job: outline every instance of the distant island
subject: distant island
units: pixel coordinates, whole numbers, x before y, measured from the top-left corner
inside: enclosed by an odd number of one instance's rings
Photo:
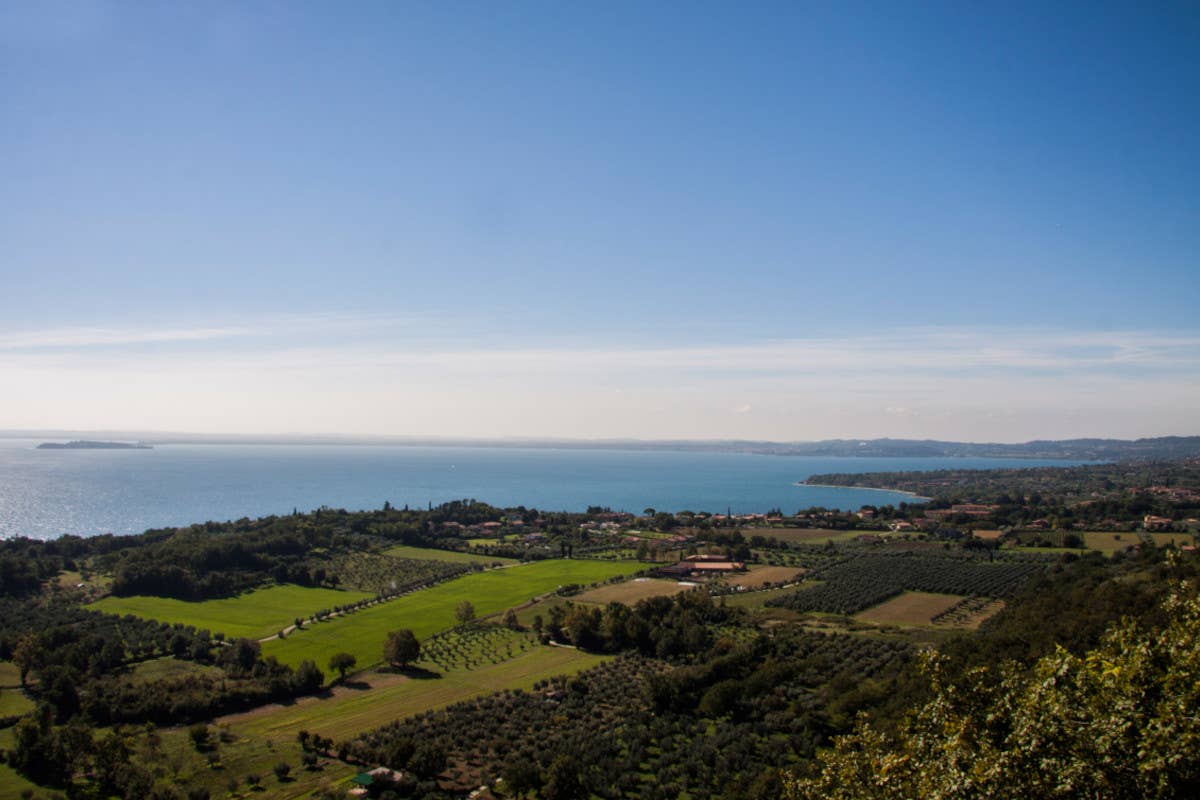
[[[132,443],[101,441],[77,440],[64,443],[47,442],[38,445],[37,449],[123,449],[152,449],[151,445],[139,443]]]

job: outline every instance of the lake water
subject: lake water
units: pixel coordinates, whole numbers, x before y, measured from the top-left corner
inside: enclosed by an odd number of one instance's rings
[[[421,506],[469,497],[495,505],[581,511],[594,504],[639,513],[645,508],[758,514],[777,507],[788,513],[814,505],[854,510],[864,504],[897,503],[910,498],[903,494],[865,490],[796,486],[796,482],[816,473],[923,469],[1013,467],[1073,463],[1011,459],[785,457],[722,453],[556,449],[372,446],[240,445],[160,445],[151,450],[37,450],[33,440],[0,439],[0,535],[45,538],[62,534],[135,533],[150,528],[278,514],[326,506],[353,510],[379,508],[384,504]]]

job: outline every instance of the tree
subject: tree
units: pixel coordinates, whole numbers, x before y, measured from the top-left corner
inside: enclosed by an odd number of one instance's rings
[[[547,773],[547,778],[541,794],[548,800],[581,800],[589,795],[580,778],[580,768],[578,762],[572,757],[568,755],[560,755],[552,763]]]
[[[446,768],[447,758],[443,749],[435,744],[425,742],[417,747],[408,764],[409,768],[418,775],[425,779],[433,778]]]
[[[38,636],[35,632],[29,631],[21,636],[13,650],[12,659],[17,665],[19,669],[20,682],[22,686],[26,685],[28,673],[39,665],[42,651]]]
[[[395,666],[403,667],[417,660],[420,654],[420,644],[411,629],[401,629],[390,633],[385,643],[384,652],[384,657],[387,662]]]
[[[506,789],[517,797],[538,789],[541,785],[541,776],[537,767],[529,758],[519,756],[509,760],[504,766],[502,774]]]
[[[461,624],[465,624],[471,621],[475,618],[475,609],[472,603],[468,600],[464,600],[458,604],[455,613],[457,621]]]
[[[203,750],[209,745],[209,732],[208,727],[204,722],[193,724],[188,730],[188,733],[196,750]]]
[[[287,763],[282,761],[273,766],[273,771],[277,779],[281,783],[286,782],[291,771],[291,766]]]
[[[789,798],[837,798],[841,800],[914,797],[996,798],[1007,800],[1069,797],[1166,798],[1195,797],[1200,786],[1200,727],[1200,685],[1195,676],[1200,659],[1200,599],[1182,585],[1162,603],[1168,622],[1159,630],[1142,630],[1128,618],[1112,627],[1098,646],[1080,657],[1060,647],[1025,670],[1012,661],[998,668],[978,667],[967,672],[960,686],[952,684],[943,673],[943,656],[927,656],[923,666],[933,683],[933,697],[891,735],[863,720],[851,735],[836,738],[833,749],[820,754],[814,777],[788,780]]]
[[[339,672],[339,680],[344,681],[347,671],[351,669],[356,665],[357,661],[355,656],[349,653],[344,652],[340,652],[333,655],[330,659],[329,664],[329,669]]]
[[[504,613],[503,622],[504,626],[512,630],[521,630],[521,626],[517,616],[514,610],[510,608]]]
[[[297,668],[294,681],[298,693],[307,694],[317,691],[323,685],[325,676],[312,660],[303,660]]]

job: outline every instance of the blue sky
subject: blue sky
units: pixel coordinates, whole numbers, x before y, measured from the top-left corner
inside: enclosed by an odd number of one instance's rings
[[[1200,13],[1194,5],[803,3],[204,3],[51,2],[0,6],[0,376],[6,376],[0,427],[129,427],[183,430],[798,439],[885,435],[983,439],[1200,433],[1200,146]]]

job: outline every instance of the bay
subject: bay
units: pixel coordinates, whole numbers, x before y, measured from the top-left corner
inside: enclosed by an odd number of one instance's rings
[[[788,513],[813,506],[848,509],[912,500],[903,493],[795,485],[809,475],[830,472],[1035,466],[1078,463],[1031,459],[946,458],[822,458],[723,453],[491,447],[343,446],[331,445],[157,445],[153,450],[37,450],[34,440],[0,439],[0,536],[54,537],[62,534],[137,533],[147,529],[304,511],[324,506],[354,510],[378,508],[385,502],[422,507],[467,497],[496,505],[577,511],[596,505],[640,513],[643,509],[759,513],[778,508]]]

